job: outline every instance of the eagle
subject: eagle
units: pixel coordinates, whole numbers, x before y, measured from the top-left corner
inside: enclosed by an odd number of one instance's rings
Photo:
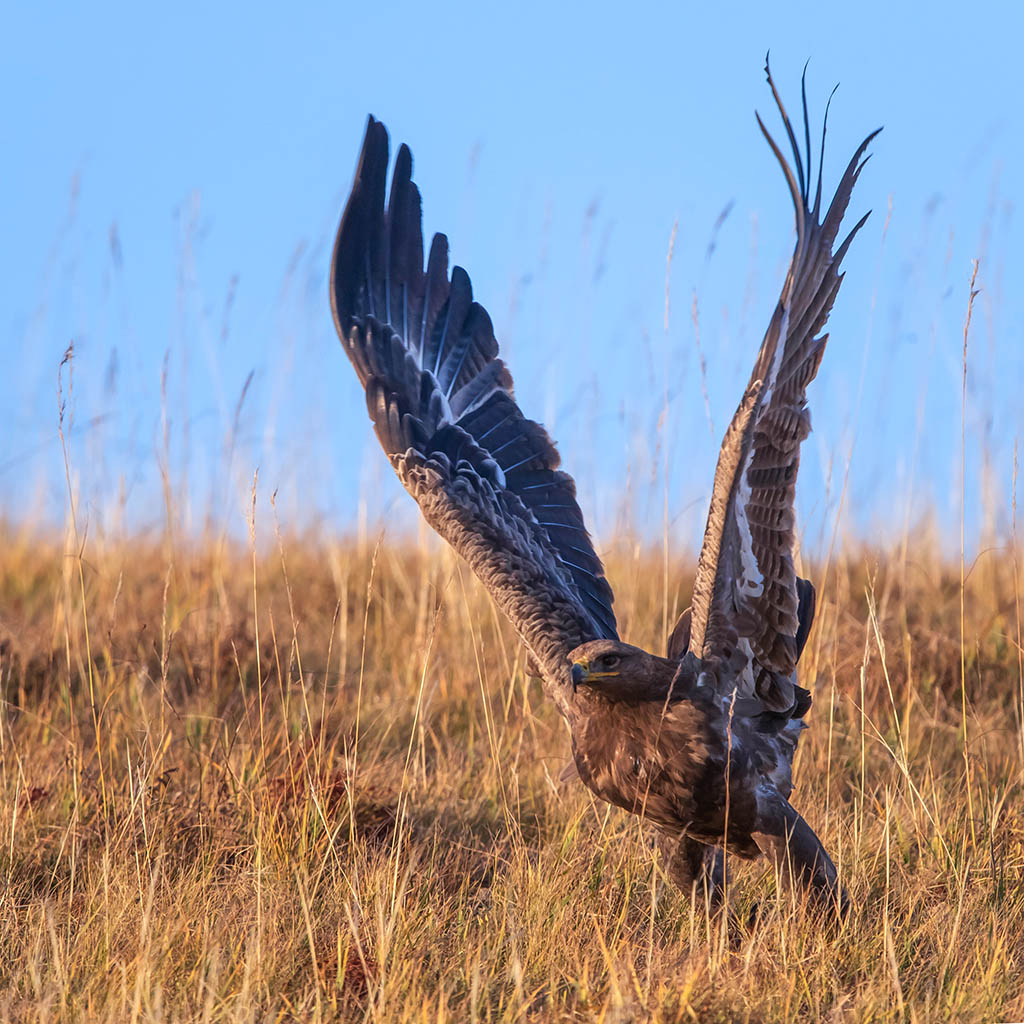
[[[842,281],[840,264],[867,214],[834,246],[875,131],[856,148],[826,209],[822,204],[822,166],[829,106],[825,106],[814,199],[810,126],[803,83],[803,152],[766,62],[765,73],[792,152],[792,166],[758,115],[756,120],[785,177],[795,210],[796,243],[780,295],[747,385],[721,445],[691,603],[672,631],[664,657],[620,641],[609,583],[584,521],[574,487],[545,428],[521,412],[486,309],[474,300],[468,272],[450,264],[447,237],[434,234],[425,264],[420,193],[413,180],[410,148],[399,147],[388,191],[389,139],[385,126],[370,115],[354,181],[337,233],[330,273],[331,310],[342,345],[364,389],[370,420],[390,463],[431,527],[463,557],[514,628],[528,652],[529,667],[569,726],[575,775],[595,794],[654,825],[672,881],[717,903],[724,898],[726,851],[741,858],[770,857],[783,882],[807,891],[815,903],[842,910],[848,903],[835,866],[811,827],[790,803],[792,760],[812,695],[797,682],[796,668],[815,614],[815,588],[794,571],[794,495],[801,443],[811,430],[805,391],[820,366],[828,335],[822,332]]]

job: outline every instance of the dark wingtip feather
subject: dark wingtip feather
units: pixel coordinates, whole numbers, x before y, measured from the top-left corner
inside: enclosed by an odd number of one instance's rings
[[[841,263],[847,252],[854,238],[870,217],[872,211],[868,210],[858,221],[835,252],[833,256],[833,263],[836,267]]]
[[[826,106],[823,121],[821,148],[814,205],[810,208],[810,165],[811,157],[808,113],[805,88],[806,64],[801,82],[808,176],[804,175],[800,154],[792,127],[771,74],[770,66],[766,55],[765,72],[788,136],[796,165],[796,175],[757,111],[755,115],[758,125],[786,178],[796,213],[798,239],[803,237],[808,220],[811,231],[820,231],[819,238],[830,248],[859,175],[869,158],[864,156],[865,150],[881,131],[881,127],[870,133],[858,147],[849,161],[824,218],[819,222],[822,186],[822,173],[828,114],[832,98],[838,88],[838,83],[833,89]],[[843,250],[863,223],[863,218],[847,238]]]
[[[827,131],[828,116],[832,99],[839,87],[839,82],[833,88],[826,103],[823,119],[821,142],[819,154],[819,163],[816,192],[814,207],[812,213],[813,218],[817,223],[820,207],[823,178],[823,163]]]
[[[383,214],[383,203],[389,154],[389,139],[386,127],[370,113],[367,121],[363,144],[358,161],[351,193],[340,222],[332,255],[330,296],[333,316],[339,333],[345,337],[361,284],[370,285],[365,280],[368,275],[362,265],[367,259],[374,265],[380,258],[381,242],[379,224]]]
[[[390,322],[413,351],[420,348],[419,322],[421,315],[421,280],[423,272],[422,204],[419,190],[412,180],[413,158],[408,146],[403,143],[399,148],[392,177],[391,192],[388,205],[386,238],[388,249],[385,304]]]
[[[851,158],[837,188],[829,207],[821,224],[822,236],[830,247],[837,234],[840,224],[844,216],[855,184],[860,174],[870,157],[864,155],[867,148],[882,129],[879,128],[867,136],[858,147]]]
[[[799,193],[801,197],[806,197],[805,175],[800,150],[788,115],[772,76],[768,60],[766,55],[765,73],[776,104],[784,124],[796,165],[796,176],[799,182]]]
[[[779,165],[783,172],[790,190],[799,229],[802,224],[804,215],[804,206],[802,200],[802,191],[788,162],[761,118],[759,113],[755,110],[755,118],[764,137],[768,143]]]
[[[809,57],[804,66],[801,78],[801,89],[805,142],[805,149],[807,164],[807,179],[805,183],[804,200],[805,206],[809,203],[809,198],[812,154],[811,150],[809,120],[806,87],[806,75],[810,60]]]

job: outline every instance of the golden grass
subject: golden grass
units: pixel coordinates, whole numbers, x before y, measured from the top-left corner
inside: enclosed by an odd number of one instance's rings
[[[841,928],[830,931],[777,895],[764,865],[742,866],[731,893],[736,908],[762,903],[759,922],[739,935],[663,883],[653,850],[637,820],[597,802],[577,783],[557,783],[569,747],[563,724],[523,671],[523,653],[476,583],[446,549],[290,537],[260,557],[222,542],[183,547],[167,542],[45,539],[0,527],[0,682],[5,703],[0,740],[2,767],[0,1017],[29,1020],[684,1021],[1021,1020],[1024,1016],[1024,831],[1022,827],[1019,617],[1015,562],[1007,551],[985,554],[966,577],[962,679],[960,573],[922,542],[905,556],[855,551],[816,571],[820,611],[803,668],[816,699],[796,764],[796,802],[838,862],[856,909]],[[659,553],[621,545],[608,557],[625,638],[660,646],[664,606]],[[690,568],[677,567],[674,605],[688,593]]]

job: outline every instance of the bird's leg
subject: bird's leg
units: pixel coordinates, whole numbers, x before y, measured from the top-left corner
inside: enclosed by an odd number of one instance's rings
[[[757,824],[753,837],[761,851],[771,859],[783,884],[793,888],[799,885],[808,889],[815,899],[844,915],[849,908],[849,898],[839,882],[836,869],[816,834],[789,802],[776,792],[766,799],[759,800]]]
[[[707,846],[685,835],[681,836],[659,833],[657,841],[664,862],[665,872],[674,884],[692,898],[696,895],[703,895],[712,911],[716,910],[722,905],[725,895],[725,858],[721,848]]]

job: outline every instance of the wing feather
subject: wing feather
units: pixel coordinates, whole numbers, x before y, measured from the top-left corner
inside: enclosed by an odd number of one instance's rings
[[[559,455],[543,426],[525,417],[514,400],[512,378],[500,357],[489,313],[474,300],[469,275],[458,266],[448,275],[448,243],[443,235],[434,236],[424,270],[420,194],[412,179],[412,156],[404,144],[398,151],[386,211],[384,203],[389,141],[384,125],[370,117],[353,187],[338,229],[331,271],[332,310],[341,341],[366,392],[367,408],[381,444],[406,488],[416,499],[427,521],[466,559],[527,644],[562,712],[567,712],[568,653],[579,644],[597,638],[617,639],[612,593],[577,504],[573,479],[558,469]]]
[[[813,209],[810,204],[812,158],[805,91],[802,87],[806,162],[801,154],[797,138],[766,63],[766,74],[792,150],[795,172],[758,115],[758,123],[784,174],[794,203],[797,241],[782,291],[741,403],[726,433],[719,458],[688,624],[681,621],[673,633],[672,648],[680,648],[684,637],[694,655],[719,666],[719,686],[738,685],[740,696],[758,698],[748,706],[782,715],[799,716],[808,706],[806,693],[795,684],[795,668],[814,614],[813,587],[796,576],[794,565],[795,519],[793,506],[800,445],[811,429],[805,389],[818,371],[828,336],[821,334],[841,283],[840,262],[867,217],[861,219],[834,253],[833,246],[874,132],[858,147],[847,166],[823,220],[819,221],[822,161],[820,155]]]

